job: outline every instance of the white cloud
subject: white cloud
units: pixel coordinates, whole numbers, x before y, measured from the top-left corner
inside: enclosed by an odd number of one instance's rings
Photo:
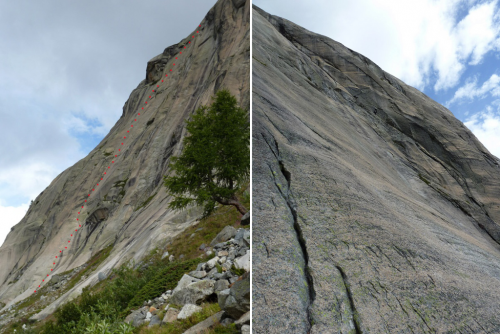
[[[275,15],[282,16],[313,31],[326,35],[371,59],[385,70],[406,82],[422,90],[430,86],[438,91],[450,88],[458,84],[461,76],[467,65],[475,65],[481,63],[487,53],[500,48],[500,27],[498,13],[498,0],[489,1],[443,0],[377,0],[342,1],[320,0],[312,1],[290,0],[276,0],[272,1],[254,0],[255,4]],[[467,14],[462,18],[458,18],[459,12]]]
[[[493,154],[498,157],[500,157],[500,113],[497,109],[496,113],[491,106],[487,106],[486,110],[475,114],[468,118],[464,123],[475,135],[484,146]]]
[[[484,98],[490,95],[494,97],[500,96],[500,76],[494,74],[478,88],[477,82],[477,78],[475,77],[467,81],[464,86],[460,87],[455,93],[452,99],[447,102],[446,105],[449,106],[454,103],[465,100],[472,100],[476,98]]]
[[[29,204],[24,204],[18,207],[4,206],[0,206],[0,215],[1,219],[0,226],[0,247],[3,243],[7,235],[10,231],[12,226],[16,224],[23,218],[29,207]]]

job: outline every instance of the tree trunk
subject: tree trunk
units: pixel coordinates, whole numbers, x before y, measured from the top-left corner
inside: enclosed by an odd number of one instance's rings
[[[236,198],[236,197],[229,199],[217,197],[215,197],[214,200],[219,203],[223,205],[230,205],[234,206],[243,216],[248,211]]]

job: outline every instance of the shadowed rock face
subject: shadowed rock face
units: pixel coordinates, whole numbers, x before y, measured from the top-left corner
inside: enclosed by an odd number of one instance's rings
[[[312,33],[288,21],[268,14],[254,7],[253,20],[253,333],[500,333],[500,170],[499,162],[450,111],[418,91],[385,72],[367,58],[326,37]]]
[[[22,221],[15,226],[0,249],[0,301],[8,303],[28,297],[50,269],[49,265],[62,246],[63,252],[52,273],[62,272],[83,264],[94,254],[109,244],[114,244],[113,253],[98,271],[107,272],[114,266],[131,258],[138,259],[157,244],[163,245],[199,218],[199,210],[176,212],[167,209],[169,199],[162,184],[162,177],[167,174],[170,157],[179,153],[185,132],[185,120],[199,105],[211,103],[211,98],[218,89],[226,87],[237,97],[241,107],[249,109],[249,1],[220,0],[208,13],[202,22],[183,40],[167,49],[148,63],[146,77],[132,93],[123,108],[123,114],[111,131],[89,155],[62,173],[38,196]],[[97,279],[96,274],[80,284],[43,312],[40,318],[46,315],[63,300]],[[82,227],[66,250],[68,239],[80,222]],[[179,60],[174,59],[180,51]],[[85,208],[81,208],[86,198]],[[106,170],[105,178],[100,180]]]

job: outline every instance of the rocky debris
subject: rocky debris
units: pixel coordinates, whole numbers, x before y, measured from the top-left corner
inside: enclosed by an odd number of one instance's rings
[[[241,225],[249,225],[250,223],[250,211],[249,211],[242,216],[241,221]]]
[[[155,317],[161,308],[166,312],[161,322],[166,323],[189,317],[192,313],[201,310],[197,305],[206,302],[218,302],[223,311],[214,318],[226,325],[234,322],[249,310],[249,272],[240,277],[232,271],[233,264],[241,264],[243,269],[249,270],[248,266],[242,265],[248,263],[249,250],[246,243],[241,240],[248,240],[249,232],[243,229],[236,230],[233,236],[239,236],[214,245],[214,252],[219,255],[205,262],[199,264],[195,270],[183,275],[173,290],[169,290],[152,300],[145,301],[142,308],[133,312],[126,318],[126,322],[132,323],[135,327],[150,321],[149,327],[160,323]],[[208,320],[198,327],[194,326],[191,330],[196,331],[212,327],[213,323]],[[172,304],[183,306],[180,311],[169,306]]]
[[[231,288],[219,292],[218,297],[218,302],[221,309],[225,311],[227,315],[234,319],[238,319],[244,314],[250,310],[250,273],[245,273],[241,278],[241,280],[236,281]]]
[[[201,334],[205,333],[211,328],[217,325],[220,321],[224,313],[225,312],[221,311],[209,317],[203,321],[185,331],[183,334]]]
[[[185,319],[189,317],[193,314],[202,310],[202,308],[196,305],[192,304],[187,304],[183,306],[177,317],[177,319]]]
[[[216,237],[211,241],[210,246],[215,246],[215,245],[226,241],[232,238],[236,235],[236,230],[234,227],[230,226],[226,226],[222,231],[218,233]]]
[[[241,334],[250,334],[250,326],[248,325],[243,325],[241,328]]]
[[[47,292],[48,293],[58,290],[62,288],[77,274],[88,266],[87,264],[84,264],[80,266],[75,268],[68,273],[64,275],[56,274],[54,274],[48,283]]]

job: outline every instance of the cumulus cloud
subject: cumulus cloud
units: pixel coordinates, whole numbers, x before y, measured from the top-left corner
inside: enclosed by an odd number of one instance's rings
[[[485,147],[493,154],[497,157],[500,157],[500,114],[499,110],[492,107],[494,106],[489,106],[483,111],[475,114],[468,118],[464,123],[476,136]],[[498,106],[500,100],[498,100],[492,104]]]
[[[457,85],[467,65],[479,65],[489,51],[498,50],[500,43],[500,32],[498,0],[489,1],[457,0],[378,0],[341,1],[318,0],[313,3],[299,0],[276,0],[272,1],[254,0],[254,3],[273,14],[284,17],[311,30],[328,36],[371,59],[385,70],[420,89],[431,87],[436,91],[444,90]]]
[[[447,102],[446,105],[449,106],[457,101],[472,100],[476,98],[484,98],[488,96],[496,97],[500,95],[500,76],[493,74],[490,78],[483,83],[479,88],[477,82],[477,77],[470,79],[461,87],[456,91],[452,99]]]

